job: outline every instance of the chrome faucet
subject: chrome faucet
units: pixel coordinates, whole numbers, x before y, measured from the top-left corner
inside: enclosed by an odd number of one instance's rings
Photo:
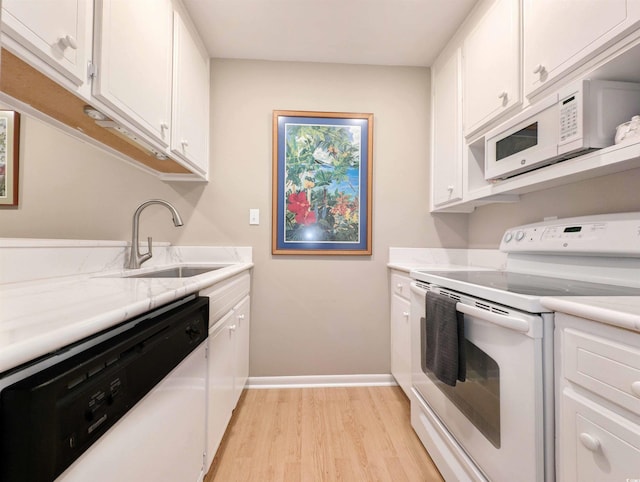
[[[148,252],[144,254],[140,253],[139,244],[139,220],[141,213],[148,205],[159,204],[164,206],[171,211],[174,225],[178,227],[183,225],[183,222],[176,208],[168,202],[160,199],[153,199],[144,202],[137,208],[133,216],[132,237],[132,241],[129,261],[127,267],[129,269],[137,269],[146,261],[152,257],[152,237],[147,237],[148,245]]]

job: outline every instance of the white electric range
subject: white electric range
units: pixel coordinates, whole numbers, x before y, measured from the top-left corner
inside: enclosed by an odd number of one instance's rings
[[[640,296],[640,213],[623,213],[556,220],[516,227],[506,231],[499,248],[507,254],[506,270],[466,271],[413,271],[411,318],[412,350],[412,425],[446,480],[537,481],[554,481],[553,338],[554,314],[540,304],[542,296]],[[456,300],[456,310],[463,315],[466,380],[451,386],[441,382],[426,366],[426,326],[430,316],[425,311],[425,294],[430,291]]]

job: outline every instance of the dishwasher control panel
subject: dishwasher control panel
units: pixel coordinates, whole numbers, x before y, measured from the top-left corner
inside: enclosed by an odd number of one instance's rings
[[[3,482],[32,481],[50,481],[56,478],[206,339],[208,331],[209,298],[192,296],[190,300],[172,309],[166,307],[141,317],[132,327],[61,361],[6,386],[0,392],[0,478]]]

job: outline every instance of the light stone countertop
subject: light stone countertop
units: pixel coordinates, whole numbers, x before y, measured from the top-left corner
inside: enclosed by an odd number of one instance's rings
[[[605,296],[607,297],[542,297],[541,304],[545,307],[554,311],[576,316],[640,332],[640,297],[629,296],[619,297]]]
[[[506,262],[506,255],[497,250],[487,249],[459,249],[437,248],[405,248],[389,247],[387,268],[409,273],[415,270],[459,270],[482,269],[504,269]]]
[[[196,276],[181,278],[134,278],[118,277],[126,271],[122,268],[97,270],[93,265],[90,272],[55,277],[51,276],[0,284],[0,373],[47,354],[158,307],[201,290],[252,268],[250,249],[247,254],[220,257],[218,252],[197,247],[189,251],[184,251],[163,258],[161,250],[151,266],[139,269],[139,273],[171,266],[221,266],[225,267]],[[18,251],[12,251],[12,263],[19,264],[14,257]],[[106,258],[111,258],[116,250],[111,249]],[[80,262],[88,263],[85,256]],[[10,263],[4,263],[3,270]],[[65,246],[66,252],[71,247]]]

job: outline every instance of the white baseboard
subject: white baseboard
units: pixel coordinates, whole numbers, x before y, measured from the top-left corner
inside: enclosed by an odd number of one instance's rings
[[[391,386],[398,385],[391,374],[362,374],[360,375],[326,375],[304,376],[255,377],[249,377],[246,388],[253,389],[282,388],[348,387],[355,386]]]

